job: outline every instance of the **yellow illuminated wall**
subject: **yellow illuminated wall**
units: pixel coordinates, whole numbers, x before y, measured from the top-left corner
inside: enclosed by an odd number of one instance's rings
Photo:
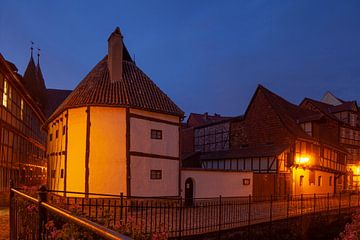
[[[47,154],[49,162],[49,172],[48,170],[49,177],[48,182],[49,180],[50,189],[64,191],[65,167],[65,142],[66,136],[64,130],[66,127],[66,114],[62,113],[49,125],[48,134],[47,139],[48,137]]]
[[[123,108],[95,107],[90,107],[91,128],[90,131],[90,155],[89,166],[90,170],[89,175],[89,191],[98,193],[119,194],[122,192],[126,195],[126,110]]]
[[[130,182],[131,196],[177,196],[179,192],[179,117],[145,111],[130,109],[129,122],[130,126],[129,133],[129,142]],[[89,192],[119,195],[121,193],[127,194],[127,142],[127,113],[126,108],[89,106],[90,119],[89,152],[89,176],[88,180]],[[86,178],[86,152],[87,124],[88,120],[87,107],[80,107],[66,110],[48,125],[49,131],[53,138],[48,144],[49,164],[55,171],[55,177],[50,179],[50,188],[56,190],[64,190],[64,181],[66,177],[66,191],[85,192]],[[162,177],[159,181],[150,179],[150,170],[162,170]],[[162,140],[151,139],[151,129],[162,130]],[[67,133],[67,148],[64,147]],[[67,158],[66,162],[67,166],[65,170],[65,152]],[[60,172],[63,170],[63,179]],[[139,115],[131,117],[131,114]]]
[[[305,169],[300,167],[296,168],[292,168],[292,195],[309,194],[321,194],[334,193],[334,174],[327,172],[322,171]],[[314,180],[314,183],[310,183],[311,173]],[[319,177],[321,177],[320,186],[319,185]],[[302,184],[300,183],[301,181],[302,178]]]
[[[85,192],[85,163],[86,141],[86,128],[87,118],[86,107],[68,109],[68,133],[67,166],[67,191],[76,191]]]

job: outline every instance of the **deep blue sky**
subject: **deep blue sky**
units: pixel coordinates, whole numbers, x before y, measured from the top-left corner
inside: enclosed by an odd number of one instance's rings
[[[238,115],[243,113],[256,87],[260,83],[294,103],[299,103],[305,96],[319,99],[327,89],[342,98],[359,100],[360,78],[360,0],[334,1],[329,0],[267,1],[262,0],[234,1],[121,1],[117,0],[111,1],[56,1],[2,0],[0,7],[0,52],[8,59],[16,64],[22,74],[29,60],[29,49],[31,40],[42,49],[41,63],[47,87],[73,89],[91,69],[107,52],[107,38],[117,25],[121,27],[125,43],[131,54],[135,54],[137,65],[146,73],[186,112],[215,112],[227,115]]]

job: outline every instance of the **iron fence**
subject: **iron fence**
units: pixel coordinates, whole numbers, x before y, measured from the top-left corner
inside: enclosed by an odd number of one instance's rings
[[[67,209],[76,208],[80,215],[111,228],[126,226],[139,233],[147,236],[164,233],[167,237],[177,238],[208,233],[213,233],[248,226],[255,224],[293,218],[311,214],[341,213],[346,212],[351,213],[352,209],[360,206],[360,193],[318,194],[293,196],[289,195],[285,196],[253,197],[226,197],[194,199],[187,199],[172,197],[157,198],[143,197],[129,197],[122,195],[112,195],[88,193],[86,199],[84,193],[76,192],[66,192],[66,198],[63,191],[52,191],[49,195],[49,201],[56,205],[60,205]]]
[[[47,193],[44,188],[39,190],[37,194],[22,191],[11,187],[10,190],[10,239],[43,240],[57,239],[61,236],[64,239],[120,239],[129,240],[131,239],[115,231],[108,229],[102,225],[92,222],[89,220],[80,216],[77,216],[66,210],[50,204],[47,200]]]

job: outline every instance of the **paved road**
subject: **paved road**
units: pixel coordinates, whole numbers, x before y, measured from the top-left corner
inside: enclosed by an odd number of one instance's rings
[[[0,240],[5,240],[9,239],[9,209],[7,208],[0,208]]]

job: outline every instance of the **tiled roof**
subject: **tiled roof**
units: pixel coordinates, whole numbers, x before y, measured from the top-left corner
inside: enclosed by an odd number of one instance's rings
[[[275,157],[282,153],[283,151],[289,147],[289,145],[283,144],[274,144],[272,145],[267,145],[254,147],[250,148],[250,147],[247,148],[235,149],[227,151],[205,153],[201,154],[200,159],[203,160],[225,159],[245,158],[250,157]]]
[[[65,109],[74,107],[94,105],[115,106],[131,107],[151,111],[179,116],[183,116],[183,111],[163,92],[156,85],[150,78],[146,75],[131,61],[124,59],[123,62],[123,81],[111,82],[109,78],[109,73],[107,60],[108,58],[106,55],[88,74],[79,84],[74,90],[58,108],[49,120],[50,120]]]
[[[207,113],[202,114],[194,113],[190,113],[187,123],[188,125],[188,127],[195,127],[210,124],[228,120],[232,119],[232,117],[228,117],[222,116],[218,114],[210,115]]]
[[[306,98],[302,101],[305,102],[309,102],[320,111],[332,118],[336,120],[339,120],[332,114],[335,113],[345,111],[357,111],[357,105],[356,101],[342,101],[343,103],[339,105],[335,105],[328,104],[323,102],[308,98]]]
[[[50,117],[51,115],[64,100],[69,96],[72,91],[71,90],[51,89],[46,89],[46,98],[47,100],[45,106],[44,113],[46,117]]]
[[[318,118],[319,113],[311,110],[304,109],[296,105],[291,103],[279,96],[264,87],[260,85],[258,90],[262,91],[269,103],[276,112],[282,123],[294,136],[306,139],[314,139],[307,134],[306,134],[299,124],[300,120],[307,118],[311,119],[312,118]]]

